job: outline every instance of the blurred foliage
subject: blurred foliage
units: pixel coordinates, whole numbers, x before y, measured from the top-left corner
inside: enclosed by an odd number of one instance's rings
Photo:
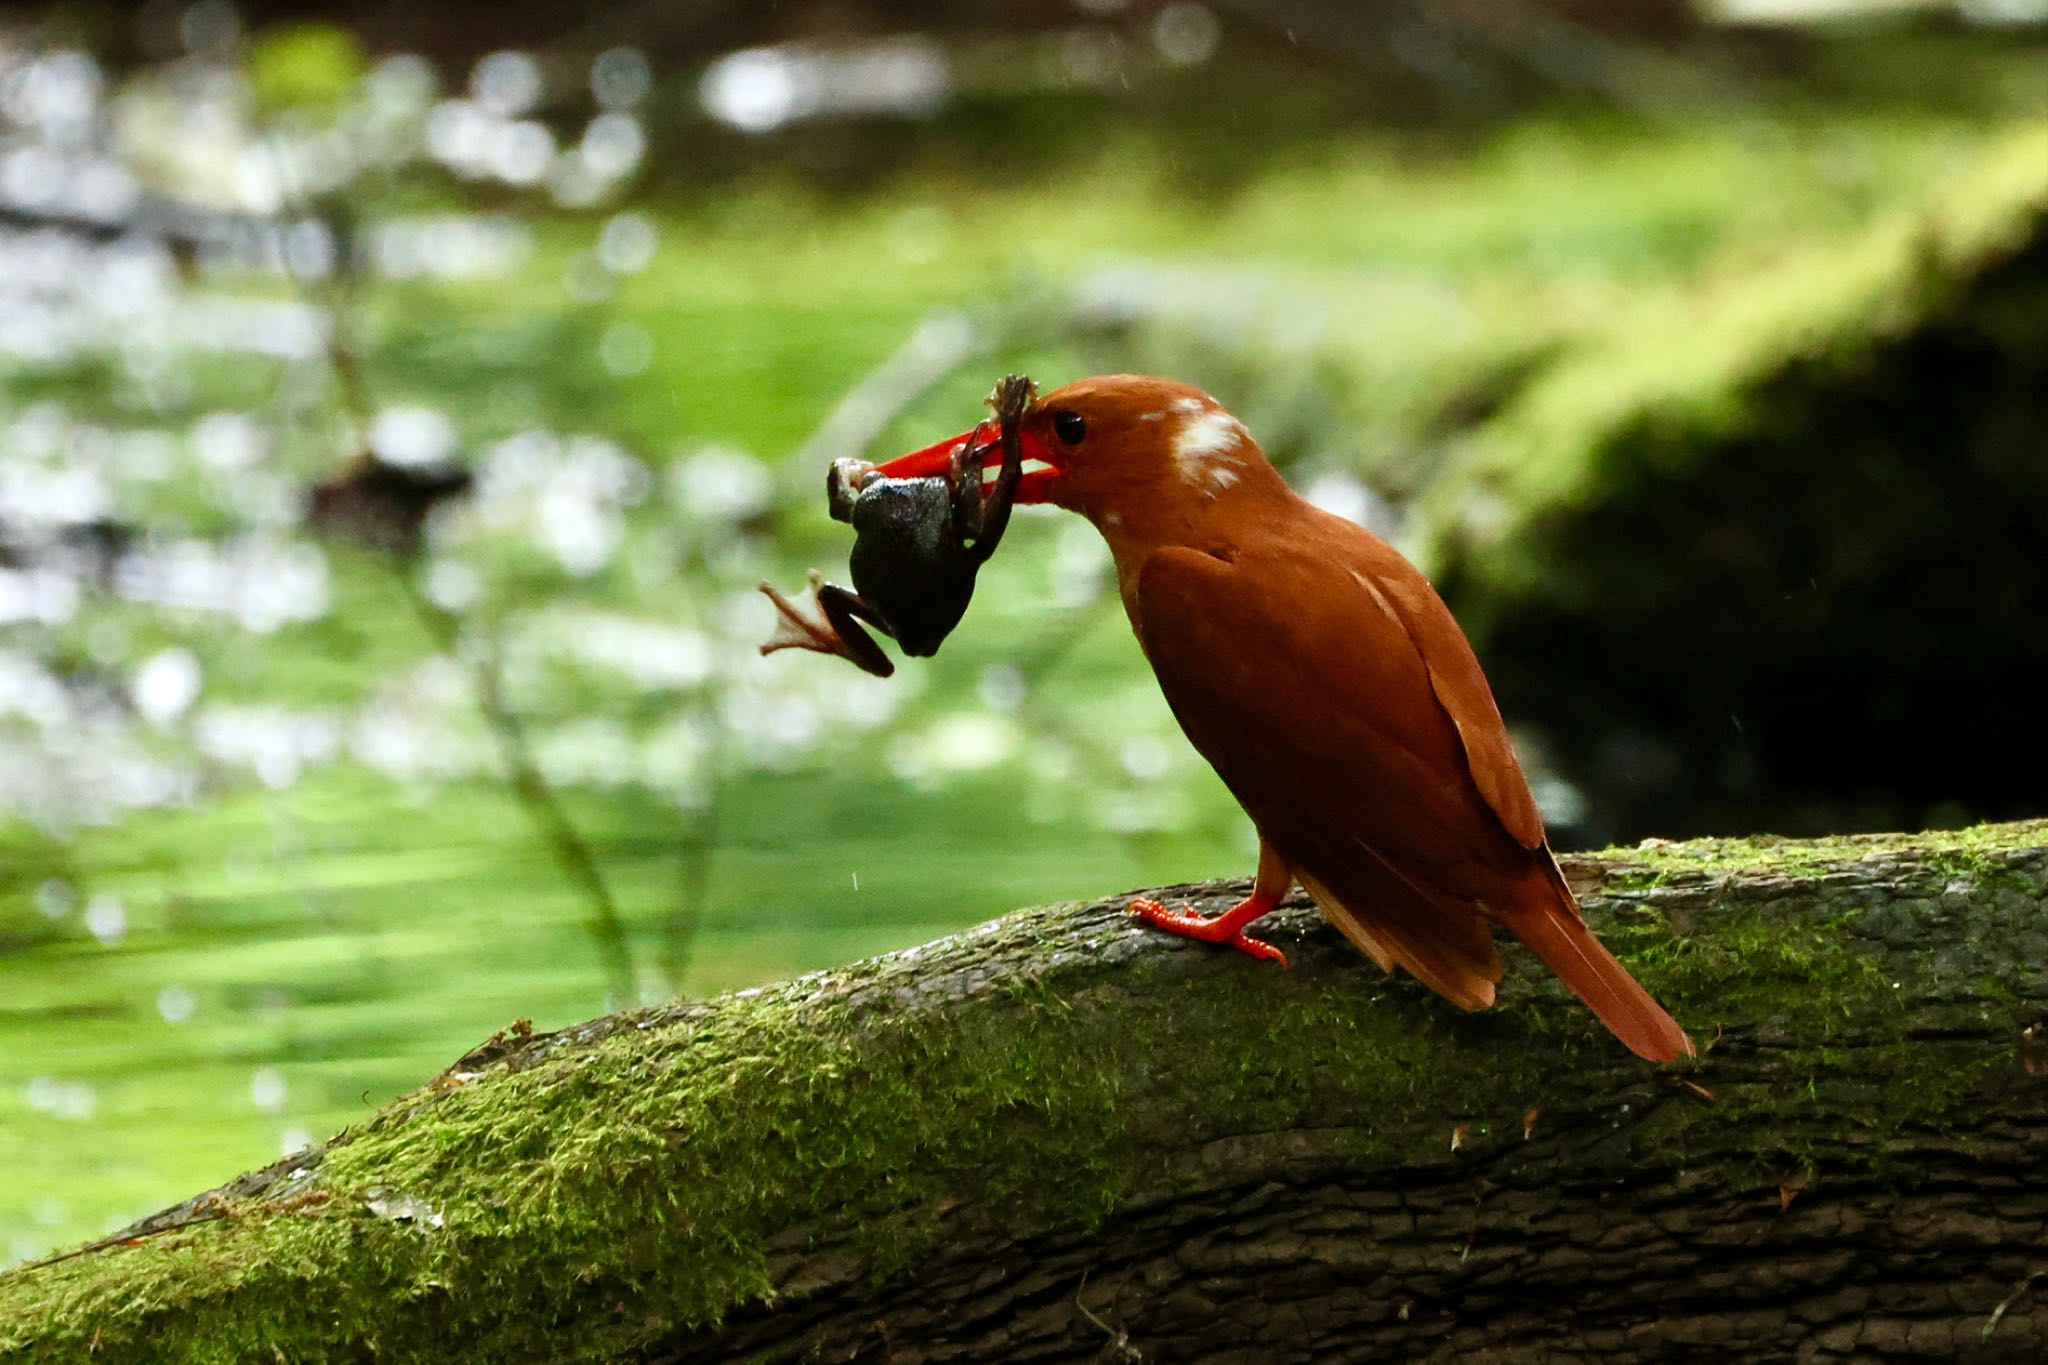
[[[1856,236],[1749,273],[1712,273],[1662,316],[1643,316],[1529,381],[1430,488],[1425,553],[1487,658],[1506,711],[1541,725],[1551,757],[1580,779],[1610,828],[1630,838],[1752,825],[1791,832],[1918,826],[2038,807],[2031,761],[2045,734],[2033,681],[2048,665],[2048,586],[2038,551],[2048,538],[2048,127],[2037,123],[1991,144],[1976,164]]]
[[[365,56],[354,35],[344,28],[326,24],[302,24],[259,33],[249,42],[244,67],[252,92],[263,108],[278,109],[296,106],[333,104],[344,98],[366,70]]]

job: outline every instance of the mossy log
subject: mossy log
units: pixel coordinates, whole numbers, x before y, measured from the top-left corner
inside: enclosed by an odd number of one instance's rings
[[[621,1014],[548,1035],[509,1032],[331,1142],[137,1225],[126,1238],[0,1277],[0,1357],[37,1360],[1064,1360],[1257,1361],[1468,1359],[2041,1360],[2048,1349],[2048,821],[1918,837],[1671,844],[1568,859],[1594,925],[1701,1043],[1697,1061],[1659,1069],[1629,1056],[1523,952],[1510,948],[1499,1008],[1463,1015],[1406,978],[1385,978],[1299,903],[1274,918],[1291,970],[1142,929],[1113,900],[1031,909],[927,946],[758,990]],[[1242,888],[1203,884],[1166,891],[1214,907]]]

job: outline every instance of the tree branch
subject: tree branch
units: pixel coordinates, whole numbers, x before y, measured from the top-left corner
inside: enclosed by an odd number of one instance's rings
[[[552,1034],[499,1036],[356,1129],[130,1229],[138,1237],[206,1211],[211,1221],[0,1278],[0,1353],[42,1360],[147,1350],[153,1358],[1063,1360],[1600,1359],[2037,1360],[2048,1346],[2040,1228],[2047,1217],[2048,821],[1908,838],[1665,844],[1569,861],[1595,927],[1705,1046],[1696,1064],[1660,1070],[1631,1058],[1524,953],[1511,949],[1498,1009],[1465,1016],[1405,978],[1385,979],[1301,904],[1275,916],[1289,972],[1142,930],[1112,901],[1031,909],[925,947],[721,999],[612,1015]],[[1221,904],[1242,888],[1205,884],[1165,892]]]

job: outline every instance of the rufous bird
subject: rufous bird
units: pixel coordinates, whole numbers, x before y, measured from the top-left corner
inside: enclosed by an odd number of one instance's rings
[[[1491,1006],[1502,967],[1491,926],[1498,923],[1537,954],[1630,1050],[1660,1063],[1694,1052],[1686,1033],[1590,932],[1548,846],[1546,831],[1475,653],[1446,606],[1417,568],[1373,534],[1295,494],[1239,421],[1199,388],[1158,378],[1118,375],[1081,380],[1046,394],[1027,410],[1020,430],[1026,464],[1014,500],[1049,503],[1087,516],[1109,544],[1127,617],[1179,724],[1253,820],[1261,839],[1256,878],[1249,896],[1214,918],[1140,899],[1130,910],[1158,928],[1284,963],[1281,951],[1247,932],[1298,882],[1343,935],[1387,971],[1399,966],[1465,1010]],[[942,471],[970,431],[881,465],[894,478]]]

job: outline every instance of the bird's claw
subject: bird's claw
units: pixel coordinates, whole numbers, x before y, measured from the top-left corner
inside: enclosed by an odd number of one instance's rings
[[[1184,904],[1180,909],[1170,908],[1163,903],[1145,898],[1137,898],[1127,906],[1126,913],[1175,935],[1226,945],[1257,959],[1278,962],[1284,970],[1288,965],[1285,954],[1272,944],[1253,938],[1241,929],[1232,927],[1223,916],[1211,917],[1203,916]]]

